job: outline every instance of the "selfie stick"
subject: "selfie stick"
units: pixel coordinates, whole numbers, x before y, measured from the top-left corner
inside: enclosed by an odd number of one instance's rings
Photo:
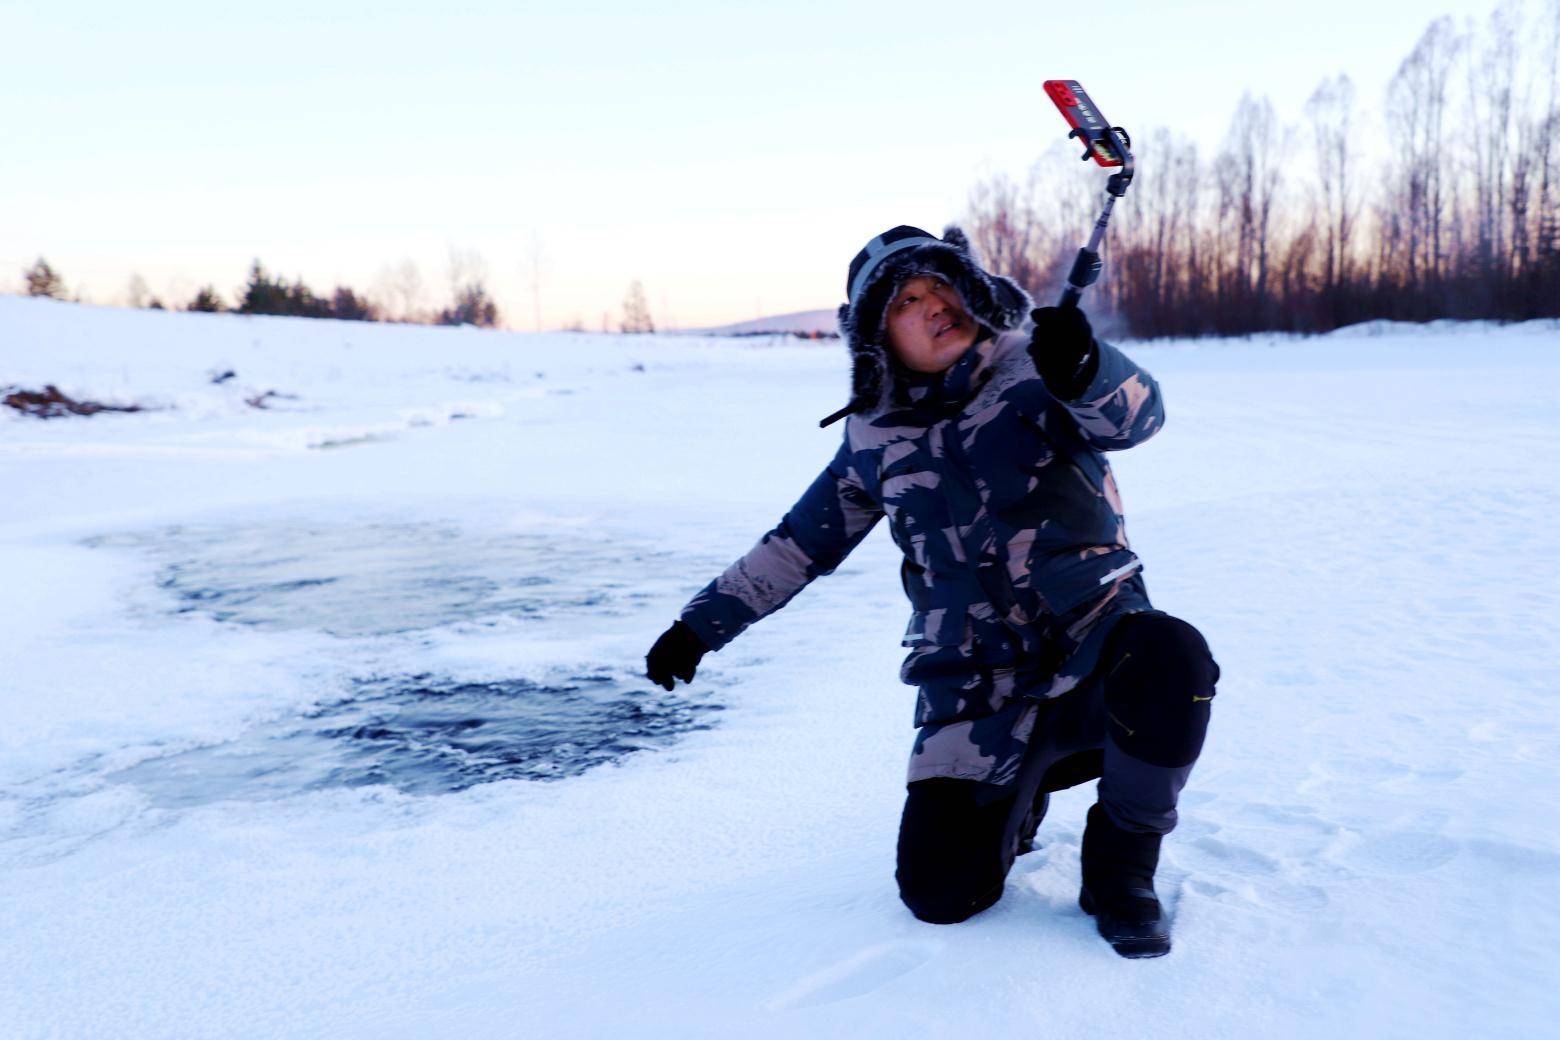
[[[1130,147],[1130,137],[1122,127],[1109,125],[1079,83],[1074,80],[1051,80],[1044,83],[1044,88],[1072,128],[1068,136],[1082,140],[1086,147],[1082,160],[1093,158],[1099,166],[1118,169],[1107,181],[1105,204],[1086,244],[1077,254],[1058,305],[1064,307],[1076,307],[1084,289],[1095,282],[1102,268],[1099,252],[1115,201],[1125,194],[1134,174],[1134,162]]]

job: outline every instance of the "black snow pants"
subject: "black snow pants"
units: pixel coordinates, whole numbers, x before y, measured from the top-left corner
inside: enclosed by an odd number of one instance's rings
[[[1044,704],[1017,780],[1002,789],[968,779],[933,778],[910,783],[899,832],[896,875],[902,900],[919,919],[933,923],[959,923],[998,901],[1015,857],[1027,846],[1036,813],[1043,813],[1047,794],[1099,777],[1098,800],[1111,821],[1127,831],[1165,834],[1176,826],[1176,802],[1202,749],[1219,670],[1203,637],[1192,625],[1158,611],[1129,615],[1114,624],[1093,675],[1071,692]]]

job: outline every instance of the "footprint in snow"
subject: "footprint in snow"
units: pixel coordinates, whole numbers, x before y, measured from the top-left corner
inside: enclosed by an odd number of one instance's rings
[[[1317,816],[1314,808],[1302,804],[1248,803],[1243,810],[1245,815],[1282,827],[1300,829],[1322,835],[1334,835],[1340,830],[1338,825]]]
[[[924,964],[941,949],[941,944],[929,941],[900,941],[873,945],[847,958],[804,977],[784,993],[766,1003],[767,1010],[789,1010],[815,1006],[858,997],[881,987]]]
[[[1263,905],[1273,909],[1305,912],[1319,910],[1327,906],[1330,900],[1326,890],[1318,886],[1279,880],[1271,880],[1255,886],[1254,893],[1258,901]]]
[[[1458,844],[1433,831],[1413,829],[1391,829],[1362,834],[1360,840],[1345,855],[1346,860],[1363,871],[1381,874],[1406,874],[1421,873],[1437,868],[1452,859],[1458,852]]]
[[[1408,765],[1387,757],[1372,757],[1360,758],[1345,756],[1330,760],[1329,769],[1334,778],[1346,778],[1356,784],[1376,785],[1408,776],[1412,771]]]
[[[1464,847],[1470,852],[1493,862],[1510,871],[1541,874],[1552,878],[1560,875],[1560,852],[1501,840],[1478,840],[1465,841]]]
[[[1241,875],[1270,875],[1278,872],[1279,866],[1277,861],[1256,850],[1233,844],[1211,837],[1202,837],[1183,847],[1182,853],[1197,861],[1195,865],[1211,873],[1233,873]]]

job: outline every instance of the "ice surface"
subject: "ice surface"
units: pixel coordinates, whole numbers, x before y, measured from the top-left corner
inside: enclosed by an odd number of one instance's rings
[[[385,635],[495,617],[536,621],[624,614],[654,597],[657,585],[672,579],[671,565],[686,562],[650,543],[592,537],[587,531],[471,532],[458,525],[417,522],[324,522],[302,518],[264,524],[185,524],[86,539],[88,547],[145,549],[159,561],[155,584],[170,595],[172,610],[265,629],[310,629],[340,636]]]
[[[551,783],[502,758],[535,726],[500,709],[548,689],[580,709],[660,700],[636,674],[644,651],[690,594],[773,523],[833,452],[839,433],[814,424],[842,402],[848,378],[839,344],[480,332],[107,310],[0,296],[0,384],[57,385],[72,396],[162,406],[164,411],[43,422],[0,414],[0,568],[0,1036],[743,1036],[1054,1035],[1462,1037],[1552,1035],[1560,914],[1560,824],[1555,817],[1560,590],[1560,333],[1553,324],[1376,326],[1323,336],[1127,346],[1163,383],[1170,419],[1161,437],[1113,459],[1154,601],[1204,630],[1224,670],[1209,741],[1164,852],[1159,888],[1174,918],[1176,951],[1158,962],[1120,961],[1076,906],[1078,842],[1090,789],[1062,793],[999,904],[961,927],[920,925],[896,901],[891,871],[914,694],[896,680],[904,613],[892,544],[875,532],[842,567],[722,652],[665,706],[676,738]],[[475,719],[491,720],[499,738],[464,747]],[[270,389],[297,396],[260,411],[244,402]],[[388,761],[411,771],[365,784]]]

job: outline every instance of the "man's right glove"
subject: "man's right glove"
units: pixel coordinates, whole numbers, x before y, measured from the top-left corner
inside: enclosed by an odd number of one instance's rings
[[[1038,308],[1031,312],[1033,327],[1029,351],[1047,387],[1055,397],[1064,400],[1074,400],[1089,386],[1098,370],[1098,351],[1088,319],[1082,310],[1074,306]]]
[[[679,619],[658,638],[646,657],[646,674],[649,679],[669,691],[675,686],[674,677],[690,683],[700,661],[709,649],[687,624]]]

